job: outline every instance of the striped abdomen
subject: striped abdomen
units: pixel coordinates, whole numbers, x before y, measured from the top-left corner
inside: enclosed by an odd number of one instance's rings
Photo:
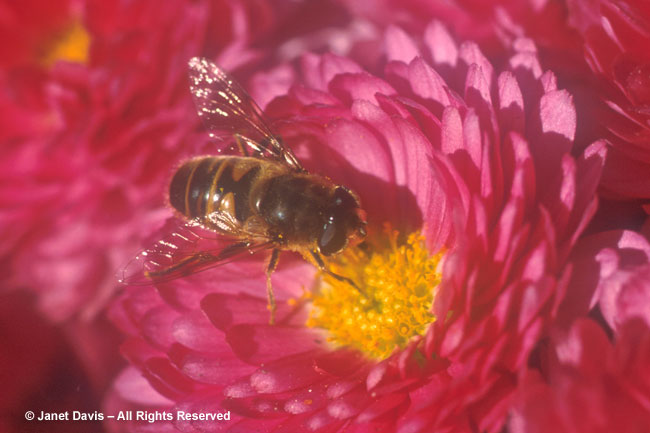
[[[253,158],[230,156],[207,156],[192,159],[183,164],[176,172],[171,181],[169,193],[170,204],[179,212],[189,219],[199,218],[206,227],[211,227],[210,221],[206,217],[216,211],[228,213],[233,216],[240,224],[250,217],[252,212],[249,197],[252,186],[261,172],[261,165],[266,162]]]

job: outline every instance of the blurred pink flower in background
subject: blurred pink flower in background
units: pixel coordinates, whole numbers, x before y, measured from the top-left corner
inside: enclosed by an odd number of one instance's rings
[[[195,124],[188,113],[184,68],[175,68],[200,47],[200,28],[206,24],[201,7],[169,2],[146,13],[145,3],[116,4],[93,3],[82,10],[73,9],[67,18],[74,34],[57,43],[69,46],[59,51],[74,50],[76,58],[62,62],[26,64],[22,67],[36,70],[41,78],[33,84],[43,91],[43,110],[35,113],[41,122],[48,121],[48,130],[42,134],[26,128],[9,143],[3,162],[4,187],[0,198],[3,204],[3,267],[8,285],[27,287],[40,293],[39,304],[52,319],[63,320],[77,313],[92,315],[101,308],[115,285],[114,271],[137,244],[138,232],[151,221],[152,210],[162,207],[162,199],[154,195],[166,181],[166,173]],[[10,102],[16,106],[23,103],[19,96],[9,93]],[[182,21],[177,20],[179,7],[185,11]],[[142,222],[141,226],[133,225],[134,217]],[[8,75],[21,72],[10,69]]]
[[[650,53],[647,48],[650,43],[650,7],[646,1],[596,1],[568,0],[567,4],[569,9],[569,23],[579,31],[583,41],[584,56],[597,80],[593,88],[604,104],[599,113],[600,126],[606,128],[609,133],[606,137],[612,142],[612,151],[608,159],[603,178],[603,188],[609,196],[620,198],[639,198],[648,199],[650,194]]]
[[[105,387],[120,363],[116,350],[117,334],[98,316],[115,286],[114,271],[138,245],[138,228],[146,227],[156,206],[161,207],[162,199],[148,195],[166,182],[166,173],[146,172],[145,167],[172,164],[156,158],[177,156],[181,138],[193,130],[193,117],[182,117],[188,107],[184,69],[173,71],[173,67],[198,49],[197,7],[194,13],[179,2],[149,9],[145,3],[105,3],[28,1],[1,5],[3,18],[0,30],[3,40],[0,96],[2,153],[0,161],[0,232],[4,241],[0,250],[2,302],[15,318],[2,323],[8,341],[24,339],[32,344],[8,346],[3,370],[21,379],[5,389],[2,412],[6,416],[7,431],[26,431],[39,425],[25,425],[25,410],[97,410]],[[48,431],[88,431],[88,426],[61,424],[49,426]],[[39,320],[26,320],[36,308],[24,305],[27,299],[38,304]],[[42,327],[53,336],[44,345],[39,337]],[[178,18],[177,8],[182,6],[187,12],[184,25]],[[27,371],[24,359],[41,359]],[[56,330],[48,330],[47,320],[60,323]],[[25,290],[24,294],[6,293],[6,289]],[[132,224],[134,215],[143,225]]]
[[[531,40],[516,39],[505,71],[496,71],[474,43],[456,44],[443,25],[433,21],[419,38],[392,26],[384,32],[385,67],[381,76],[371,75],[348,57],[305,54],[296,68],[282,67],[252,82],[268,84],[276,77],[293,80],[286,93],[272,99],[265,109],[287,141],[311,170],[328,175],[358,192],[370,221],[368,258],[343,258],[334,264],[350,274],[369,275],[372,262],[383,255],[381,227],[387,221],[398,233],[399,245],[388,247],[389,256],[404,246],[412,258],[396,270],[395,302],[405,302],[420,285],[407,282],[421,260],[415,258],[422,247],[405,241],[410,231],[420,231],[440,273],[440,282],[427,286],[433,306],[420,334],[412,335],[394,350],[374,351],[386,344],[382,333],[364,332],[357,342],[352,331],[341,337],[347,304],[337,299],[336,284],[330,281],[311,295],[302,294],[314,285],[311,266],[290,262],[273,277],[280,304],[279,324],[268,326],[262,262],[236,264],[156,287],[130,287],[111,311],[113,319],[129,336],[122,352],[147,379],[147,383],[130,367],[118,378],[109,407],[142,407],[193,412],[231,410],[236,423],[220,426],[200,421],[174,424],[183,431],[207,431],[212,429],[294,431],[434,431],[500,431],[517,386],[516,375],[526,364],[530,352],[554,318],[571,274],[566,262],[579,235],[595,211],[595,194],[605,153],[603,142],[593,143],[579,158],[573,158],[576,115],[570,94],[557,88],[554,74],[543,71]],[[401,332],[404,317],[395,313],[395,327],[383,329],[388,334]],[[264,87],[253,87],[254,95],[269,100]],[[374,292],[378,283],[368,283],[363,289]],[[326,339],[350,348],[327,344]]]

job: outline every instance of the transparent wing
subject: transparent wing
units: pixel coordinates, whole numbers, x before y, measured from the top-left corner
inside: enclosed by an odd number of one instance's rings
[[[290,149],[282,144],[281,140],[273,133],[263,118],[261,110],[244,89],[231,77],[209,60],[196,57],[189,61],[190,88],[198,113],[212,137],[232,137],[238,145],[241,152],[245,155],[271,159],[288,165],[297,171],[305,171]]]
[[[119,282],[125,285],[146,285],[165,282],[184,277],[215,267],[226,264],[238,259],[272,247],[272,242],[262,242],[240,241],[210,232],[198,226],[196,222],[192,221],[178,226],[161,239],[142,251],[129,262],[118,276]]]

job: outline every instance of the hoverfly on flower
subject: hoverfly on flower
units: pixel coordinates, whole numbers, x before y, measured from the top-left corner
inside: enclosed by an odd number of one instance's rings
[[[182,163],[173,176],[169,188],[169,203],[183,223],[163,238],[138,254],[126,267],[120,281],[125,284],[147,284],[180,278],[221,265],[262,250],[272,250],[266,270],[267,292],[272,323],[275,309],[275,303],[270,277],[277,265],[280,251],[296,251],[324,272],[355,287],[351,279],[328,271],[323,258],[343,251],[349,244],[361,241],[366,235],[366,217],[357,195],[345,186],[336,184],[326,177],[308,172],[293,153],[269,127],[256,103],[236,81],[213,63],[203,58],[192,58],[189,63],[190,87],[199,115],[212,136],[229,136],[237,145],[240,155],[211,155],[194,157]]]

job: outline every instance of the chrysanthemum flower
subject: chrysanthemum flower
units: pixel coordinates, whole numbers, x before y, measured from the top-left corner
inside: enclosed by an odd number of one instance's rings
[[[593,320],[581,319],[575,323],[568,333],[557,336],[543,352],[544,361],[542,375],[536,370],[529,371],[521,382],[520,396],[509,422],[510,432],[515,433],[571,432],[582,433],[610,432],[646,432],[650,423],[650,412],[647,407],[650,394],[650,328],[642,320],[631,320],[623,324],[613,343],[609,341],[604,331]]]
[[[201,7],[187,8],[179,21],[178,4],[167,3],[143,14],[144,3],[132,4],[75,2],[57,32],[42,34],[41,46],[48,48],[19,66],[7,69],[7,77],[20,76],[22,71],[36,71],[35,89],[43,90],[36,99],[41,109],[29,112],[33,122],[47,125],[46,132],[34,133],[27,121],[13,126],[17,132],[3,143],[1,203],[3,247],[2,258],[5,285],[30,288],[40,293],[39,306],[53,319],[60,320],[78,312],[93,313],[105,300],[114,284],[114,270],[125,257],[137,229],[131,222],[130,215],[120,211],[130,202],[144,221],[158,202],[146,188],[164,183],[164,174],[146,168],[163,165],[166,158],[178,154],[178,144],[192,132],[193,122],[185,115],[189,106],[185,93],[184,71],[176,71],[172,67],[198,48],[202,20]],[[17,107],[30,102],[18,89],[4,89],[8,106]],[[22,40],[29,39],[32,27],[21,28],[25,36],[13,35]],[[34,2],[30,10],[41,10],[47,2]],[[23,19],[21,15],[14,17],[19,24]]]
[[[650,56],[646,47],[650,44],[650,9],[647,2],[639,1],[622,2],[605,0],[599,1],[568,0],[569,22],[579,31],[583,41],[585,59],[598,80],[593,87],[593,92],[598,94],[604,105],[599,111],[596,123],[604,125],[609,132],[607,138],[613,144],[603,176],[603,190],[610,196],[627,199],[634,198],[647,199],[650,195],[650,117],[647,107],[650,102]]]
[[[327,175],[357,192],[369,216],[369,233],[365,248],[350,249],[330,262],[332,269],[355,280],[366,296],[335,279],[318,277],[311,266],[286,255],[272,278],[278,303],[277,324],[269,325],[262,260],[233,264],[154,287],[129,287],[112,309],[113,320],[129,335],[122,352],[132,364],[116,381],[108,406],[194,412],[231,411],[231,421],[158,421],[154,427],[145,422],[114,425],[118,428],[195,431],[499,431],[504,425],[509,404],[531,350],[555,316],[570,277],[569,254],[596,206],[594,194],[604,156],[604,143],[596,142],[578,157],[573,157],[576,116],[570,93],[557,88],[554,74],[543,69],[530,40],[516,40],[504,70],[497,70],[471,41],[458,46],[440,23],[428,25],[422,39],[414,39],[396,26],[386,30],[383,43],[387,63],[379,75],[370,74],[348,57],[305,54],[295,68],[288,65],[256,82],[270,83],[279,75],[284,84],[270,87],[271,95],[259,86],[252,92],[266,100],[276,96],[265,108],[279,132],[311,171]],[[453,79],[445,81],[438,71]]]

